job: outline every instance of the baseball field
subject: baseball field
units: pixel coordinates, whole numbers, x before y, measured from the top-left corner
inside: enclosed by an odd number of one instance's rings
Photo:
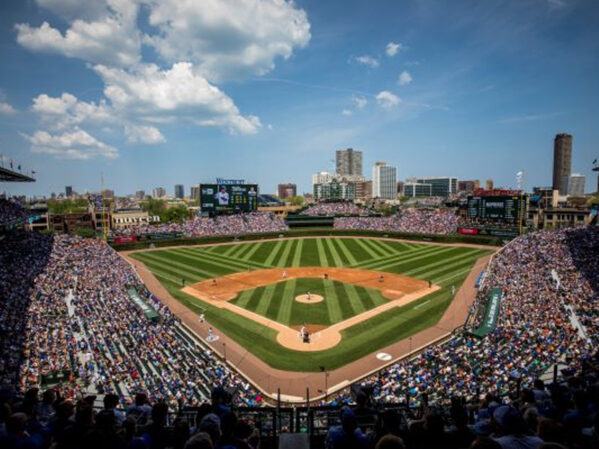
[[[460,287],[479,259],[490,254],[491,250],[473,247],[429,244],[371,238],[335,237],[269,240],[204,246],[170,248],[129,252],[127,256],[143,263],[169,294],[198,316],[203,315],[216,334],[223,334],[274,369],[301,372],[318,372],[324,365],[328,369],[336,369],[437,324],[452,301],[459,301]],[[302,328],[310,334],[309,342],[305,342],[300,334]]]

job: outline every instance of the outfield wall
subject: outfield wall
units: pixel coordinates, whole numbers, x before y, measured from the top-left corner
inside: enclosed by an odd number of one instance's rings
[[[447,235],[423,234],[359,230],[338,230],[327,228],[314,228],[312,229],[294,229],[285,231],[270,233],[212,236],[193,238],[184,237],[172,239],[146,240],[118,244],[110,241],[109,244],[117,251],[145,249],[150,243],[157,247],[209,244],[214,243],[226,243],[234,241],[251,241],[290,237],[319,237],[335,236],[380,237],[405,240],[423,241],[437,243],[457,243],[493,246],[498,247],[503,246],[504,242],[500,237],[475,236],[455,234]]]

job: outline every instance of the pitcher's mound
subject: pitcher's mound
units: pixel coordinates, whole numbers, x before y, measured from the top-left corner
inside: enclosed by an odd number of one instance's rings
[[[324,297],[320,295],[314,294],[310,294],[309,298],[308,296],[309,295],[305,294],[303,295],[299,295],[295,297],[296,302],[311,304],[320,302],[324,300]]]

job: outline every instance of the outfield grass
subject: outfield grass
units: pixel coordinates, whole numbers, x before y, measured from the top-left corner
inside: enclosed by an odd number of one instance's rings
[[[295,371],[318,371],[320,366],[334,369],[433,325],[440,319],[451,300],[451,286],[459,288],[477,258],[491,251],[464,247],[451,247],[359,238],[308,238],[288,240],[251,242],[232,245],[218,245],[207,247],[187,247],[131,254],[135,258],[143,262],[174,297],[196,312],[204,311],[208,321],[274,368]],[[402,274],[429,281],[441,286],[440,290],[404,307],[392,309],[347,329],[342,332],[342,342],[332,349],[313,353],[291,351],[276,344],[276,332],[227,310],[215,308],[180,291],[182,282],[188,285],[210,278],[247,270],[248,266],[255,268],[303,266],[338,266],[360,268]],[[300,278],[241,292],[233,303],[288,325],[298,325],[304,322],[323,325],[334,324],[385,302],[378,290],[322,279]],[[297,295],[308,292],[325,295],[326,301],[316,304],[302,304],[292,300]]]

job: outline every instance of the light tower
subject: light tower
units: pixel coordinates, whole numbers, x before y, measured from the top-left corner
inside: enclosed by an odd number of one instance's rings
[[[593,162],[593,167],[592,169],[593,171],[598,173],[597,180],[597,191],[599,194],[599,164],[597,159],[596,158]]]

